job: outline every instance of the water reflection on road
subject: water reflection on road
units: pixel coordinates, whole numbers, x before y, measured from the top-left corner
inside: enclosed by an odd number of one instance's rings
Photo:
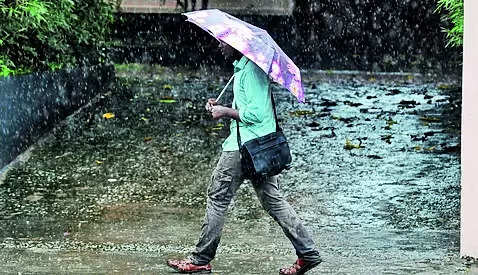
[[[377,83],[347,82],[340,85],[332,84],[320,84],[308,91],[309,104],[303,107],[284,103],[280,106],[289,112],[297,112],[297,108],[304,109],[304,116],[292,116],[286,119],[286,132],[295,152],[295,168],[284,176],[284,186],[290,198],[296,201],[310,227],[314,228],[323,248],[335,252],[330,255],[333,259],[322,266],[323,271],[354,272],[358,266],[362,273],[395,273],[432,272],[458,272],[458,270],[434,270],[437,265],[454,265],[459,249],[460,162],[459,155],[460,90],[446,91],[437,89],[435,85],[409,85],[402,83]],[[337,262],[347,263],[347,267],[337,267]]]

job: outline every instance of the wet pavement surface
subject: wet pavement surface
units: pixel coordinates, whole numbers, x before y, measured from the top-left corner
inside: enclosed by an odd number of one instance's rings
[[[208,75],[176,68],[131,65],[117,67],[118,80],[115,85],[59,125],[4,173],[0,185],[0,273],[117,273],[171,274],[165,259],[186,256],[193,248],[198,237],[205,204],[205,193],[211,172],[219,156],[221,143],[228,133],[228,121],[212,121],[203,108],[205,100],[216,95],[227,80],[227,75],[218,68],[208,68]],[[375,75],[328,72],[309,72],[304,75],[307,97],[307,104],[298,104],[287,91],[275,88],[278,115],[293,152],[293,167],[280,177],[282,191],[313,234],[324,259],[323,263],[308,274],[468,274],[473,267],[459,256],[460,188],[460,129],[461,91],[452,84],[423,78],[418,75]],[[294,250],[278,226],[261,208],[250,185],[245,183],[231,205],[217,258],[212,262],[215,274],[277,274],[279,268],[295,260]],[[232,101],[230,92],[224,102]]]

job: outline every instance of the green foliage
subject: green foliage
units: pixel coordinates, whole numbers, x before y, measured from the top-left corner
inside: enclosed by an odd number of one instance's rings
[[[448,41],[447,46],[451,45],[454,46],[459,46],[463,45],[464,9],[464,4],[463,0],[438,0],[436,12],[446,10],[448,15],[443,17],[443,21],[452,25],[444,30],[447,34]]]
[[[9,68],[13,66],[12,62],[7,59],[3,57],[0,57],[0,77],[4,77],[9,75],[13,73],[13,71]]]
[[[33,71],[52,70],[80,64],[96,64],[105,59],[103,48],[109,37],[113,20],[113,13],[120,1],[86,0],[0,0],[0,75],[4,76],[12,74],[18,74]]]

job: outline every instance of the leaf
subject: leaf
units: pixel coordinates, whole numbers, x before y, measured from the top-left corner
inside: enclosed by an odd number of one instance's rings
[[[222,128],[223,130],[224,124],[222,123],[218,123],[213,127],[210,129],[213,131],[220,131]]]
[[[42,194],[38,193],[37,193],[28,196],[24,199],[30,202],[35,202],[40,200],[44,198],[43,197]]]
[[[290,115],[293,116],[300,117],[298,116],[312,115],[316,113],[314,111],[306,110],[298,110],[296,111],[290,112]]]
[[[361,143],[361,141],[358,145],[354,144],[347,138],[345,142],[344,149],[348,150],[357,149],[358,149],[362,148]]]
[[[387,126],[391,127],[392,125],[397,124],[398,124],[398,122],[393,120],[394,119],[389,118],[386,123],[387,123]]]
[[[114,118],[116,116],[112,113],[105,113],[104,115],[103,113],[103,118],[108,119]]]
[[[164,84],[166,85],[163,85],[163,89],[167,89],[171,90],[172,88],[172,86],[168,84]]]
[[[452,87],[451,85],[445,84],[441,84],[437,86],[438,89],[443,90],[451,89]]]
[[[439,118],[435,117],[429,117],[426,116],[418,118],[422,121],[427,122],[439,122],[440,120]]]
[[[168,103],[166,104],[174,103],[177,101],[173,99],[160,99],[159,102],[162,103]]]

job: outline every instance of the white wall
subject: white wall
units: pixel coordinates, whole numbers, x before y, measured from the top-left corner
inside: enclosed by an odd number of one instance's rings
[[[461,203],[461,252],[462,256],[471,256],[478,259],[478,0],[465,0],[465,26],[464,49],[463,83],[462,114],[462,180]]]
[[[243,14],[254,14],[258,12],[262,14],[281,15],[289,15],[292,13],[294,1],[292,0],[243,0],[239,1],[235,0],[208,0],[208,8],[215,8],[230,12],[239,12]],[[148,0],[122,0],[121,7],[121,12],[132,13],[180,13],[184,11],[181,9],[177,9],[177,0],[158,0],[154,1]],[[181,0],[182,3],[188,1],[188,11],[191,10],[192,4],[191,0]],[[202,0],[196,0],[196,10],[201,8]]]

